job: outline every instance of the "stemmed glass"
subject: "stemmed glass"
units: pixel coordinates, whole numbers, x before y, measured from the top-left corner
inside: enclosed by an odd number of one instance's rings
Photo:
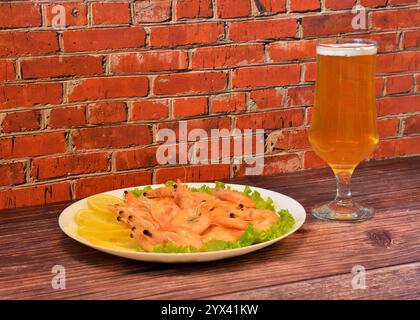
[[[374,213],[373,209],[355,203],[352,198],[350,186],[351,177],[357,165],[372,153],[378,142],[375,99],[375,70],[377,47],[376,42],[360,39],[334,39],[319,41],[317,45],[317,68],[316,89],[314,110],[309,133],[309,141],[315,153],[328,163],[335,175],[337,183],[337,191],[335,200],[312,209],[314,216],[323,220],[346,221],[359,221],[371,218]]]

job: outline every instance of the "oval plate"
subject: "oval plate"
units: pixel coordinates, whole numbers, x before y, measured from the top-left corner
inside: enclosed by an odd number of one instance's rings
[[[302,226],[305,220],[306,216],[305,210],[301,204],[295,200],[289,197],[279,193],[264,189],[255,187],[250,187],[252,191],[258,191],[264,199],[271,197],[274,203],[276,210],[284,209],[288,209],[296,221],[295,225],[291,231],[275,239],[245,247],[219,251],[192,253],[151,253],[112,249],[92,244],[77,234],[77,226],[74,220],[75,214],[81,209],[87,208],[87,199],[83,199],[69,206],[60,214],[59,221],[59,225],[62,231],[70,237],[79,242],[92,248],[114,255],[130,259],[141,261],[164,263],[194,263],[218,260],[243,255],[266,247],[286,237],[295,232]],[[124,190],[130,190],[136,187],[132,187],[106,192],[101,194],[107,194],[123,198],[123,194]],[[199,187],[203,185],[214,187],[215,183],[185,183],[190,187]],[[235,190],[243,192],[245,185],[225,184]],[[164,186],[163,185],[150,185],[154,188]],[[140,186],[137,188],[143,188],[146,186]]]

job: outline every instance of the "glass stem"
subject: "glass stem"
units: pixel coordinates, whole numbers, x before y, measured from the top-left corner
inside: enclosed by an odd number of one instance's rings
[[[352,174],[352,172],[344,171],[340,171],[342,172],[336,172],[335,174],[337,185],[337,191],[335,200],[339,205],[348,206],[353,204],[351,190],[350,186]]]

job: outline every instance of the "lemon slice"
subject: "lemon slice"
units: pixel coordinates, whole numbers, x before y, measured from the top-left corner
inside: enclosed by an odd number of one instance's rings
[[[96,238],[97,237],[92,237],[86,236],[88,237],[83,237],[91,243],[95,245],[97,245],[105,247],[112,249],[123,250],[142,251],[137,241],[133,239],[128,240],[124,242],[120,241],[117,242],[113,241],[113,242]]]
[[[104,219],[103,214],[98,214],[94,211],[87,209],[82,209],[77,212],[75,216],[75,221],[78,226],[83,226],[99,228],[108,229],[118,229],[126,227],[124,223],[118,222],[116,218],[111,220],[108,216]]]
[[[88,237],[93,237],[97,238],[101,240],[112,241],[118,241],[125,242],[130,239],[131,230],[127,228],[113,229],[106,229],[98,228],[83,226],[79,226],[78,230],[78,234],[83,237],[87,238]]]
[[[123,200],[117,197],[110,195],[96,195],[98,196],[93,196],[87,199],[88,208],[92,210],[93,211],[104,214],[113,215],[114,213],[114,206],[118,204],[122,204]]]

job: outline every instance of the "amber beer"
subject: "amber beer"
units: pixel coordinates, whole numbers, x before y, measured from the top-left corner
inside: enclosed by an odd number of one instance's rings
[[[376,45],[364,42],[354,43],[329,43],[317,46],[317,72],[315,105],[309,135],[309,139],[312,147],[317,154],[331,166],[334,172],[353,171],[357,164],[372,153],[378,141],[378,137],[376,121],[375,94],[375,81]]]

